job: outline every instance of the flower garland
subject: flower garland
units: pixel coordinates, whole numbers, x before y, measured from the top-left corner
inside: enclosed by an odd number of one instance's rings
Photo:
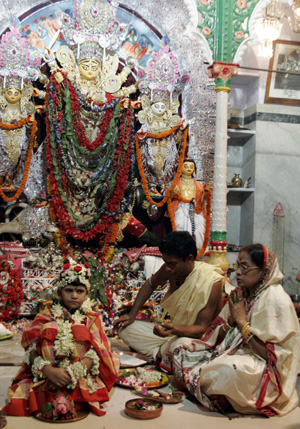
[[[18,317],[21,305],[24,299],[23,287],[20,276],[18,274],[17,270],[13,268],[12,263],[8,262],[7,260],[3,260],[0,265],[0,290],[1,302],[2,306],[0,309],[0,321],[4,320],[9,321],[14,317]]]
[[[196,259],[198,259],[203,256],[208,244],[210,234],[211,214],[211,192],[209,188],[205,186],[205,194],[204,199],[206,202],[205,230],[204,240],[201,248],[197,254]],[[173,231],[176,231],[176,226],[173,208],[171,198],[167,202],[168,211]],[[180,194],[176,194],[176,199],[185,203],[189,203],[193,200],[183,198]],[[196,207],[196,213],[200,214],[201,210],[201,201]]]
[[[149,193],[149,189],[145,173],[143,169],[142,160],[141,150],[139,144],[139,139],[138,134],[135,139],[138,167],[142,182],[146,198],[150,203],[155,205],[158,207],[162,207],[165,203],[171,199],[171,195],[172,189],[178,184],[180,177],[183,163],[185,155],[186,143],[187,139],[188,129],[186,128],[183,134],[183,141],[180,150],[180,155],[176,175],[169,188],[168,188],[164,197],[160,202],[155,202],[151,197]],[[165,132],[157,134],[149,133],[145,133],[145,137],[149,137],[158,139],[167,137],[173,133],[182,125],[178,124]]]
[[[66,103],[65,111],[68,125],[67,130],[61,125],[63,105],[59,86],[53,78],[48,87],[49,95],[46,104],[48,113],[46,118],[47,130],[47,159],[50,170],[50,189],[55,213],[61,228],[65,234],[86,242],[99,236],[100,252],[104,258],[109,249],[109,243],[115,238],[116,222],[114,218],[118,214],[125,190],[128,184],[128,177],[130,168],[131,148],[130,142],[133,123],[133,109],[120,110],[120,101],[116,102],[114,111],[108,109],[95,142],[90,142],[85,135],[80,115],[78,96],[74,87],[67,79],[64,80],[65,88],[64,102]],[[69,205],[66,193],[68,188],[67,166],[64,162],[64,153],[72,153],[72,148],[90,156],[98,153],[107,144],[111,144],[111,132],[114,132],[116,142],[112,154],[112,163],[111,168],[107,170],[106,185],[108,189],[103,198],[102,204],[98,209],[93,221],[88,223],[84,228],[75,228],[74,221],[78,220]],[[73,146],[67,145],[70,140]]]
[[[19,188],[13,197],[7,197],[1,187],[2,181],[0,178],[0,195],[5,202],[12,202],[18,199],[22,193],[26,184],[29,172],[33,151],[34,142],[37,126],[36,119],[32,126],[31,132],[30,141],[27,153],[27,157],[24,170],[23,177],[20,184]],[[27,119],[25,118],[17,123],[16,125],[12,124],[4,124],[0,121],[0,128],[9,129],[14,129],[19,128],[26,123]]]
[[[54,342],[53,349],[55,353],[55,361],[58,367],[66,369],[70,376],[71,382],[67,385],[67,389],[74,389],[78,381],[82,378],[86,376],[90,394],[94,393],[97,389],[97,385],[91,375],[95,376],[99,375],[99,369],[100,359],[93,347],[85,353],[84,358],[89,358],[92,362],[92,368],[88,371],[86,366],[82,362],[78,361],[70,364],[70,359],[75,351],[75,345],[72,330],[72,325],[84,324],[86,319],[86,314],[91,311],[91,302],[88,297],[79,309],[78,308],[72,316],[60,303],[53,303],[51,310],[53,319],[57,324],[57,333]],[[53,365],[50,361],[43,359],[40,355],[34,359],[31,369],[35,383],[44,377],[42,370],[45,365]],[[37,348],[35,344],[29,347],[24,356],[24,362],[30,365],[30,353]]]

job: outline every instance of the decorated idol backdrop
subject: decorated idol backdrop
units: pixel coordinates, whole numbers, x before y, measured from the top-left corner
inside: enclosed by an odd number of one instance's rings
[[[0,176],[1,232],[3,240],[20,239],[26,248],[54,246],[64,253],[89,251],[103,263],[118,245],[131,247],[146,244],[155,246],[165,233],[177,229],[189,230],[196,238],[200,256],[204,253],[208,242],[210,222],[210,185],[212,178],[214,127],[214,87],[207,76],[204,64],[203,46],[182,23],[162,22],[162,15],[133,1],[120,4],[103,0],[74,0],[38,5],[8,23],[1,37],[0,48],[0,82],[1,90],[0,113]],[[182,9],[191,20],[194,11],[181,5]]]

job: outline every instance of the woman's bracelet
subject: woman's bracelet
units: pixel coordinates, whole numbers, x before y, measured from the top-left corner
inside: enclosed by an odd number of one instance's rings
[[[241,332],[241,333],[243,337],[246,341],[249,341],[249,339],[252,334],[250,331],[250,322],[246,322],[244,326],[242,327]]]
[[[223,327],[226,332],[227,332],[233,327],[229,324],[228,319],[224,322]]]

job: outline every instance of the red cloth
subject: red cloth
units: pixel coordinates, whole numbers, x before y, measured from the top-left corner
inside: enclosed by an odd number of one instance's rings
[[[110,345],[103,329],[100,315],[92,311],[87,314],[83,324],[73,324],[72,327],[75,349],[70,359],[71,364],[84,358],[85,353],[93,347],[100,359],[99,368],[99,375],[92,377],[97,386],[97,390],[90,395],[86,377],[78,381],[74,391],[65,388],[60,390],[69,400],[73,400],[76,410],[81,409],[88,403],[92,411],[99,416],[105,414],[100,408],[100,404],[109,400],[108,393],[111,389],[117,377],[120,363],[118,355],[110,349]],[[54,397],[55,393],[47,389],[47,379],[34,384],[31,367],[24,363],[8,391],[9,403],[2,409],[7,415],[28,416],[42,409],[43,405]],[[33,321],[24,331],[22,338],[22,346],[26,349],[36,341],[37,351],[45,360],[51,360],[53,368],[57,366],[58,359],[53,348],[58,328],[56,320],[52,316],[50,304],[38,314]],[[64,313],[70,318],[72,317],[65,308]]]

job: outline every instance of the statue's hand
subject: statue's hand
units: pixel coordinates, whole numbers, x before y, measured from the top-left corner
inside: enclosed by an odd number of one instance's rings
[[[171,196],[173,196],[177,195],[180,191],[179,187],[177,185],[171,189]]]
[[[56,72],[54,75],[54,77],[59,84],[63,82],[64,78],[61,72]]]

